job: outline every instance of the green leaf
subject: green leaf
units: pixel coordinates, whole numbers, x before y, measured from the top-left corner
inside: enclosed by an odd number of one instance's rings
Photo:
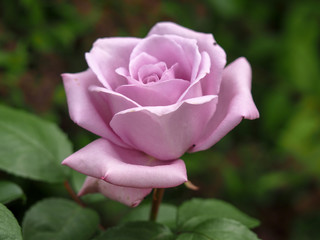
[[[102,234],[98,237],[93,240],[152,240],[174,240],[175,238],[173,234],[168,227],[165,226],[158,223],[152,222],[140,221],[142,222],[129,222],[125,224],[109,229]]]
[[[71,201],[63,199],[46,199],[36,204],[26,213],[22,226],[24,240],[43,240],[48,239],[71,240],[69,239],[85,240],[89,239],[96,231],[99,223],[99,218],[96,212],[92,210],[83,208]]]
[[[21,229],[17,221],[13,215],[4,205],[0,203],[0,239],[7,240],[22,240]]]
[[[169,204],[161,203],[158,214],[157,221],[159,223],[165,224],[166,225],[170,227],[174,227],[176,223],[177,207],[173,205]],[[122,222],[145,221],[149,219],[150,210],[151,208],[151,204],[147,204],[140,206],[131,210],[122,220]]]
[[[178,212],[178,217],[177,222],[178,228],[194,216],[201,216],[208,219],[211,218],[226,218],[235,220],[241,223],[249,228],[255,227],[259,225],[259,221],[255,219],[248,216],[240,211],[230,204],[220,200],[212,199],[193,199],[185,203],[179,207]]]
[[[69,171],[68,167],[61,166],[61,161],[66,157],[72,153],[71,145],[67,138],[57,126],[51,123],[38,118],[38,117],[16,110],[4,106],[0,106],[0,134],[1,138],[0,145],[0,169],[20,176],[30,178],[34,180],[40,180],[53,183],[64,181]]]
[[[187,221],[184,225],[183,229],[178,232],[179,236],[175,239],[180,240],[240,240],[258,240],[257,236],[252,232],[245,226],[238,222],[234,220],[230,219],[217,218],[217,219],[211,218],[213,219],[205,219],[202,217],[193,217]]]
[[[194,199],[185,203],[178,209],[174,206],[165,204],[160,206],[158,221],[162,223],[142,221],[136,221],[142,219],[148,219],[150,208],[149,204],[142,206],[131,211],[123,220],[125,223],[119,226],[109,229],[94,240],[97,240],[159,240],[245,240],[258,240],[257,236],[246,226],[239,221],[245,222],[248,226],[258,225],[258,221],[251,218],[242,213],[231,205],[218,200],[208,200]],[[175,216],[178,212],[178,217],[176,222],[177,226],[174,223]],[[217,214],[213,215],[214,210]],[[168,224],[172,231],[168,228]],[[233,219],[239,219],[238,221]]]
[[[77,192],[79,192],[87,176],[72,169],[71,168],[70,179],[73,189]]]
[[[0,203],[6,204],[19,198],[24,197],[24,194],[21,188],[16,184],[12,182],[6,181],[0,181]]]

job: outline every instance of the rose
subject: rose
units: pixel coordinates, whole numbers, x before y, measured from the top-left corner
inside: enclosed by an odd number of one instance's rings
[[[179,159],[185,152],[197,152],[211,147],[245,118],[250,119],[258,118],[259,114],[251,95],[251,68],[246,59],[242,57],[225,67],[226,57],[224,50],[217,44],[211,34],[198,33],[170,22],[156,24],[144,39],[132,38],[105,38],[97,40],[90,52],[85,55],[89,67],[87,71],[75,74],[62,74],[71,118],[77,124],[101,137],[64,160],[64,164],[88,176],[79,195],[99,191],[107,197],[135,207],[154,188],[165,188],[177,186],[187,181],[186,169],[183,160]]]

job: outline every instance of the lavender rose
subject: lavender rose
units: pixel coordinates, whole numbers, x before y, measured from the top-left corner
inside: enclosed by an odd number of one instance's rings
[[[154,188],[167,188],[179,185],[187,181],[186,169],[183,160],[179,159],[185,152],[196,152],[210,148],[245,118],[250,119],[258,118],[259,114],[251,95],[251,67],[245,58],[239,58],[226,67],[226,56],[224,51],[215,41],[211,34],[198,33],[170,22],[163,22],[155,25],[144,39],[134,38],[108,38],[98,39],[86,57],[89,69],[80,73],[62,75],[67,96],[70,115],[75,123],[101,137],[64,160],[64,164],[88,176],[79,194],[100,192],[109,198],[134,207]]]

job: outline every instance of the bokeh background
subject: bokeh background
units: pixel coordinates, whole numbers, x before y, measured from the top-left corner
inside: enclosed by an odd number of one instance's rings
[[[36,0],[0,0],[0,103],[36,114],[45,119],[55,122],[66,132],[73,143],[75,151],[87,144],[96,137],[77,126],[68,117],[66,99],[60,76],[62,72],[78,72],[87,69],[84,53],[90,50],[93,42],[99,37],[128,36],[144,37],[150,28],[158,21],[172,21],[197,31],[212,33],[218,42],[226,51],[229,63],[240,56],[245,56],[252,65],[253,73],[252,92],[261,117],[254,121],[244,121],[210,150],[184,156],[188,169],[189,180],[201,188],[197,191],[191,191],[183,186],[167,190],[163,201],[176,204],[193,197],[218,198],[228,201],[247,213],[261,220],[261,226],[255,229],[259,237],[265,240],[309,240],[320,239],[320,53],[320,1],[279,0],[261,1],[239,0],[183,0],[179,1],[135,0],[102,1],[62,0],[50,1]],[[12,176],[23,185],[28,200],[11,203],[11,208],[20,221],[30,205],[44,197],[60,194],[65,195],[62,185],[52,185],[29,181],[28,183]],[[107,200],[101,200],[91,206],[101,210],[101,218],[106,226],[115,225],[127,208]],[[0,177],[6,175],[0,172]]]

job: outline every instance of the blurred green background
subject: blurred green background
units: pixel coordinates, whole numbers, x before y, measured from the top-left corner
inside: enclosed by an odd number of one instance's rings
[[[240,56],[246,56],[252,66],[253,72],[252,93],[261,116],[259,120],[243,122],[210,150],[185,156],[189,178],[195,184],[200,187],[200,191],[191,191],[183,186],[167,190],[164,201],[177,204],[192,197],[216,197],[227,201],[261,220],[261,226],[256,229],[259,237],[265,240],[291,239],[296,240],[320,239],[320,78],[320,2],[308,0],[253,1],[247,0],[183,0],[179,1],[135,0],[102,1],[60,0],[53,1],[33,0],[0,0],[0,103],[25,110],[57,123],[66,132],[73,143],[75,151],[87,144],[96,137],[77,126],[69,119],[64,91],[60,74],[66,72],[78,72],[87,69],[84,53],[90,50],[93,42],[99,37],[128,36],[144,37],[150,28],[158,21],[172,21],[197,31],[213,33],[217,41],[226,51],[229,63]],[[12,207],[20,219],[31,202],[51,194],[50,190],[58,188],[62,186],[50,186],[37,183],[34,188],[24,189],[28,198],[27,203],[23,202],[14,203]],[[107,225],[117,222],[118,211],[121,207],[117,205],[106,219]]]

